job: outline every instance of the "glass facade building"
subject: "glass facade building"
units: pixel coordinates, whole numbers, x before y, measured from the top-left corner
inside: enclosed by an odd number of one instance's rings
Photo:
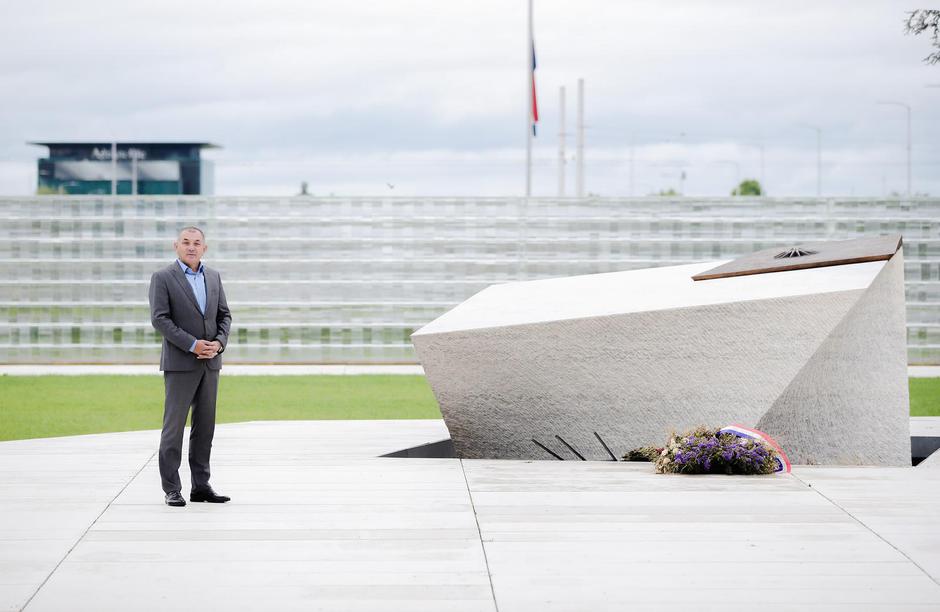
[[[234,319],[227,363],[415,363],[410,333],[491,283],[622,270],[732,258],[762,249],[810,241],[899,233],[904,237],[909,360],[913,364],[940,364],[940,199],[690,198],[583,199],[463,198],[382,198],[74,197],[48,196],[29,198],[0,198],[0,363],[157,363],[161,340],[150,325],[147,292],[151,273],[174,260],[172,243],[179,227],[192,224],[205,228],[209,249],[204,262],[221,271]]]
[[[38,160],[37,194],[112,195],[112,181],[116,178],[116,193],[120,195],[138,194],[143,195],[212,195],[214,185],[212,161],[201,159],[201,149],[216,147],[209,143],[167,143],[33,142],[32,144],[49,147],[49,156]],[[116,163],[111,163],[113,153]]]

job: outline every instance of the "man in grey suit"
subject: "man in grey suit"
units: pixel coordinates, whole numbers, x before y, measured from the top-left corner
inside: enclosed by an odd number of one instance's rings
[[[181,459],[183,434],[188,412],[192,408],[189,460],[192,487],[189,501],[196,502],[225,503],[231,498],[216,494],[209,485],[211,449],[215,425],[216,399],[223,352],[229,335],[231,319],[219,273],[200,262],[207,248],[204,232],[197,227],[186,227],[181,230],[174,244],[178,259],[168,266],[152,275],[149,292],[152,326],[163,335],[160,369],[164,372],[165,392],[164,418],[159,453],[159,466],[166,503],[171,506],[185,506],[179,474]]]

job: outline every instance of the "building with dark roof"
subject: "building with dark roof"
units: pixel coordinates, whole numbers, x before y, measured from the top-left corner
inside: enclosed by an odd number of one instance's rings
[[[214,192],[214,170],[211,161],[201,158],[201,150],[218,146],[203,142],[32,142],[28,144],[49,147],[48,157],[39,159],[37,193],[42,194],[60,193],[75,194],[208,195]]]

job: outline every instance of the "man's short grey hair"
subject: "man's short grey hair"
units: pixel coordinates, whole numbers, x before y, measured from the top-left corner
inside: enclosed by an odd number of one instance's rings
[[[203,240],[205,240],[205,233],[199,228],[195,226],[186,226],[179,230],[178,235],[179,237],[183,232],[190,231],[198,231],[201,235]]]

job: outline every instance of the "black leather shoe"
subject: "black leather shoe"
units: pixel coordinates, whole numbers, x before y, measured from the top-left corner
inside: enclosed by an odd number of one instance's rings
[[[186,501],[184,499],[178,491],[166,493],[165,501],[168,506],[177,507],[181,507],[186,505]]]
[[[223,503],[230,501],[230,497],[216,494],[210,487],[204,489],[192,490],[190,496],[190,502]]]

